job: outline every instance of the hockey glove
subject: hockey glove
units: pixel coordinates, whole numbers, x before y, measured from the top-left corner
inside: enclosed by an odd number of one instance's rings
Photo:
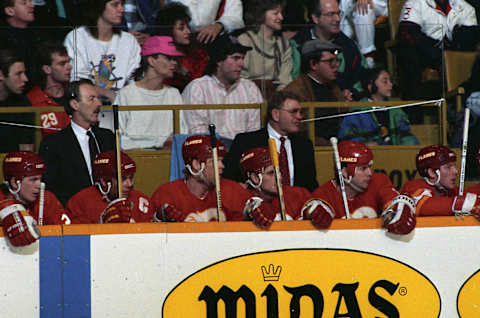
[[[40,236],[36,221],[28,213],[23,205],[12,199],[8,199],[0,203],[0,218],[4,233],[7,237],[11,245],[16,247],[29,245],[35,242]]]
[[[129,223],[131,219],[133,207],[133,203],[129,200],[125,198],[120,198],[110,202],[102,213],[100,217],[99,223]]]
[[[329,228],[331,224],[334,217],[334,214],[330,206],[325,202],[321,200],[317,199],[312,199],[306,202],[301,212],[305,220],[306,219],[311,219],[312,223],[316,228],[323,229]]]
[[[267,203],[262,199],[258,197],[251,197],[247,202],[244,209],[244,215],[246,215],[248,219],[252,219],[254,224],[262,228],[268,228],[273,222],[275,218],[276,213],[272,209],[271,205]]]
[[[165,203],[160,207],[154,215],[153,220],[155,222],[163,222],[161,221],[170,222],[182,222],[185,220],[185,216],[182,212],[175,208],[175,206]]]
[[[480,217],[480,200],[479,196],[473,193],[467,193],[464,195],[460,195],[455,197],[452,206],[452,211],[455,216],[463,216],[472,215],[478,218]]]
[[[415,206],[414,200],[407,196],[403,195],[398,195],[390,201],[390,203],[381,215],[383,219],[382,225],[386,228],[388,232],[395,234],[403,235],[408,234],[413,231],[416,225]]]

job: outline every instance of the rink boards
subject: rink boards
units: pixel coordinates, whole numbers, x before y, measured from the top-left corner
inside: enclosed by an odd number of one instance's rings
[[[27,249],[13,250],[0,237],[0,258],[3,269],[0,274],[0,317],[209,317],[330,317],[348,314],[353,317],[480,317],[480,245],[476,242],[480,235],[480,222],[473,218],[433,217],[419,219],[417,228],[411,235],[404,237],[388,235],[381,229],[379,220],[336,220],[329,231],[318,231],[307,221],[278,222],[268,231],[258,229],[248,222],[188,224],[140,224],[43,226],[41,241]]]

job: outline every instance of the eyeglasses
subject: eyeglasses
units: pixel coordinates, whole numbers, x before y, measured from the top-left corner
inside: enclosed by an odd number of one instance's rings
[[[322,13],[320,14],[329,18],[331,18],[335,16],[339,16],[337,17],[342,18],[343,16],[343,12],[339,11],[335,11],[337,12],[332,12]]]
[[[340,62],[341,61],[337,58],[332,58],[328,59],[323,59],[319,60],[319,62],[323,62],[328,64],[333,67],[334,66],[338,65]]]
[[[301,108],[296,108],[292,109],[279,109],[280,111],[284,111],[289,113],[293,115],[294,114],[301,114],[302,110]]]

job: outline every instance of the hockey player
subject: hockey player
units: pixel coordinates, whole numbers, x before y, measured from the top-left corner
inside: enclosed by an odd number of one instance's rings
[[[245,211],[255,224],[261,227],[267,228],[276,220],[281,220],[281,213],[277,186],[274,169],[268,148],[253,148],[242,154],[240,161],[240,165],[246,177],[246,183],[250,191],[254,196],[249,200]],[[286,220],[302,220],[305,213],[318,228],[328,228],[330,225],[334,216],[332,212],[326,209],[317,208],[324,203],[320,200],[312,199],[312,195],[306,188],[293,186],[283,185],[282,189],[284,197]]]
[[[89,223],[128,223],[151,222],[154,210],[150,199],[144,194],[137,190],[133,189],[136,166],[135,162],[126,154],[122,152],[121,153],[122,192],[119,198],[116,172],[116,157],[114,152],[105,152],[97,155],[93,165],[93,174],[95,181],[94,185],[84,189],[73,196],[67,203],[67,211],[71,219],[72,223],[82,224]]]
[[[402,188],[402,192],[412,197],[416,203],[417,216],[437,216],[458,214],[465,215],[472,214],[477,216],[480,215],[480,200],[476,194],[468,192],[464,195],[459,196],[456,181],[458,173],[456,166],[456,156],[454,152],[446,146],[440,145],[433,145],[422,148],[416,156],[416,167],[422,179],[416,179],[408,181]]]
[[[389,232],[397,234],[409,234],[416,226],[415,206],[413,200],[407,196],[399,194],[385,174],[372,172],[373,155],[369,147],[357,142],[347,140],[339,143],[338,148],[341,170],[345,183],[345,190],[351,218],[372,218],[383,217],[383,225]],[[335,218],[345,218],[346,216],[341,190],[337,177],[327,182],[313,192],[313,197],[321,199],[325,204],[320,207],[331,213],[335,214]]]
[[[0,220],[2,224],[4,232],[13,246],[23,246],[28,245],[36,241],[39,237],[39,232],[37,228],[37,222],[41,225],[66,224],[70,223],[63,207],[52,192],[41,189],[41,179],[46,167],[44,162],[39,156],[32,152],[13,152],[6,155],[3,162],[3,169],[4,183],[1,187],[0,196]]]
[[[182,153],[185,164],[185,179],[179,179],[160,186],[153,195],[152,199],[156,208],[155,221],[200,222],[217,221],[217,209],[214,172],[210,137],[206,135],[198,135],[187,138],[182,147]],[[250,193],[237,182],[226,179],[220,178],[221,200],[222,204],[220,217],[220,221],[225,221],[243,220],[243,210],[246,202],[251,197]],[[224,167],[222,161],[225,154],[225,145],[217,140],[218,164],[220,176]]]

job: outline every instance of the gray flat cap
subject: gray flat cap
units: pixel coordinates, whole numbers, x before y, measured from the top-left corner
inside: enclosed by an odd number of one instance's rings
[[[318,39],[314,39],[316,40],[311,40],[304,43],[302,47],[301,52],[302,56],[307,56],[316,53],[324,51],[328,51],[332,53],[338,53],[343,50],[342,49],[341,47],[337,45],[330,42]]]

